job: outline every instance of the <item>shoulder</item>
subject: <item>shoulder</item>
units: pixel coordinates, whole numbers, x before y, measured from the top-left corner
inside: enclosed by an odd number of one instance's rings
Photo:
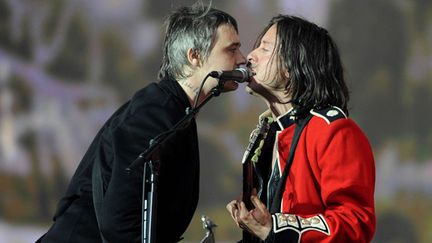
[[[167,105],[170,96],[167,94],[160,88],[158,83],[152,83],[139,90],[135,92],[133,96],[121,107],[113,114],[110,120],[111,127],[116,127],[121,124],[125,124],[142,123],[143,119],[149,121],[158,117],[166,117],[171,116],[176,112],[175,108],[171,105]]]
[[[354,121],[347,116],[340,107],[330,106],[322,109],[314,109],[310,110],[311,117],[310,121],[307,126],[309,131],[313,133],[322,135],[327,134],[330,136],[333,136],[331,134],[337,133],[347,129],[350,130],[357,127]]]
[[[159,83],[152,83],[137,91],[131,98],[130,103],[132,113],[135,113],[143,109],[147,109],[150,105],[153,109],[158,108],[170,109],[170,105],[166,105],[170,99],[171,95],[163,89],[161,88]]]
[[[158,83],[150,83],[150,84],[143,88],[139,90],[133,95],[132,100],[133,101],[137,100],[150,102],[153,101],[157,100],[163,97],[164,92],[165,93]]]
[[[312,109],[310,112],[314,119],[314,117],[315,117],[320,120],[324,121],[326,124],[330,125],[332,122],[343,119],[343,120],[347,120],[347,116],[344,112],[343,110],[338,107],[334,106],[330,106],[322,109]]]
[[[311,110],[312,117],[310,121],[307,126],[308,134],[315,139],[321,140],[334,139],[337,137],[344,140],[349,139],[363,139],[367,140],[366,136],[357,123],[346,115],[340,108],[333,106],[318,110]]]

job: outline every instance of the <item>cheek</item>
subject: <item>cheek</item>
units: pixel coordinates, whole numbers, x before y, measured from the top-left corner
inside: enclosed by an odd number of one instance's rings
[[[224,61],[231,64],[237,63],[236,62],[237,55],[235,54],[228,54],[226,55],[225,56]]]
[[[262,64],[258,70],[257,77],[261,82],[266,84],[270,86],[271,87],[276,87],[276,83],[280,83],[280,78],[278,74],[277,64],[274,61],[272,64],[272,60],[268,59],[264,61],[266,62],[262,62]]]
[[[222,55],[214,56],[210,59],[209,57],[208,62],[211,66],[216,66],[220,68],[218,69],[230,70],[235,62],[235,57],[233,57],[233,55],[224,54]]]
[[[273,80],[275,79],[275,71],[269,66],[265,65],[261,67],[261,68],[257,70],[257,73],[256,77],[260,82],[265,83],[269,83]]]

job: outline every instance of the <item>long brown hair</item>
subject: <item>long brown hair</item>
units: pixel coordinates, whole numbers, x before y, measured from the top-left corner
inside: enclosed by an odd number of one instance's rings
[[[299,17],[286,15],[278,15],[272,19],[257,40],[256,45],[271,26],[277,25],[276,55],[278,56],[278,75],[286,80],[285,89],[290,96],[293,107],[300,113],[308,112],[312,108],[318,109],[329,106],[336,106],[342,109],[348,115],[348,111],[349,91],[344,79],[343,69],[338,50],[336,45],[330,36],[327,30]],[[289,74],[289,78],[283,73],[287,70]]]

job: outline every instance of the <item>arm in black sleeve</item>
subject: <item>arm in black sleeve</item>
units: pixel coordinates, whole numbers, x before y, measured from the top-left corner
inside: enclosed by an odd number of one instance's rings
[[[168,108],[164,102],[160,102],[140,107],[135,111],[128,111],[126,115],[119,116],[107,130],[103,138],[105,143],[110,145],[103,148],[106,150],[111,150],[112,162],[110,169],[111,173],[104,197],[100,219],[101,231],[105,238],[110,242],[139,242],[141,234],[142,181],[143,177],[143,165],[140,165],[130,173],[126,173],[126,168],[134,161],[141,152],[145,151],[149,144],[149,140],[161,133],[166,131],[174,125],[176,119],[173,111]],[[98,158],[102,160],[107,151],[100,151]]]

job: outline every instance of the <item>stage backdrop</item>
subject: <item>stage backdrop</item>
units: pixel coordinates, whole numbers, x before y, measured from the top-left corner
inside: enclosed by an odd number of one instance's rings
[[[74,171],[95,134],[111,113],[139,89],[156,80],[160,60],[164,17],[179,5],[190,5],[195,1],[133,0],[0,0],[0,242],[32,242],[48,229],[57,203]],[[230,13],[238,19],[243,52],[245,56],[251,49],[256,37],[272,16],[282,13],[302,16],[328,29],[340,48],[351,93],[350,113],[366,133],[372,144],[376,159],[377,179],[376,189],[377,229],[374,242],[432,242],[432,113],[432,2],[425,0],[367,0],[359,1],[337,0],[254,0],[232,1],[214,1],[213,5]],[[240,196],[241,184],[241,159],[250,132],[254,127],[258,116],[265,108],[261,101],[246,94],[243,85],[236,91],[215,98],[200,112],[198,119],[201,159],[201,186],[199,207],[183,242],[198,242],[205,235],[200,220],[202,214],[208,215],[216,224],[216,242],[233,242],[240,239],[241,235],[225,210],[226,203]]]

